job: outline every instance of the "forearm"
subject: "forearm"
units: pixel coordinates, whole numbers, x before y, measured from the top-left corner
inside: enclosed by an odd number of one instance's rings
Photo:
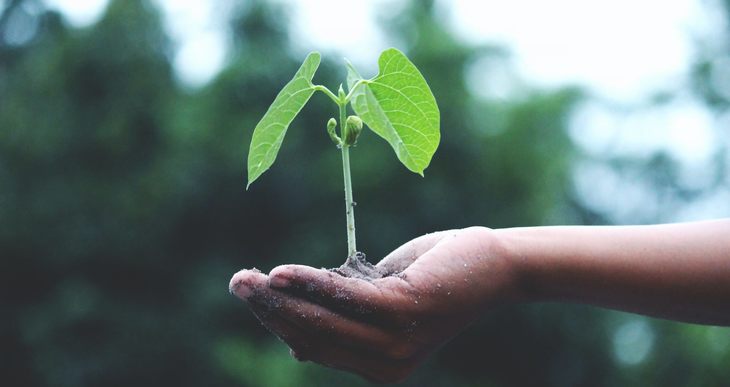
[[[712,221],[650,226],[621,226],[593,227],[589,226],[516,228],[495,230],[514,266],[529,300],[577,302],[677,320],[707,324],[730,325],[730,219]]]

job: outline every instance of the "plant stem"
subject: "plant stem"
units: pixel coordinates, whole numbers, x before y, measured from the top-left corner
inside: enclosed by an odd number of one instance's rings
[[[339,98],[332,93],[328,88],[322,85],[314,85],[312,86],[315,91],[320,91],[324,93],[326,95],[333,101],[337,104],[339,105],[341,103]]]
[[[362,84],[367,84],[368,82],[368,80],[360,79],[354,84],[347,95],[346,94],[345,101],[348,102],[349,102],[352,97],[353,96],[356,89]]]
[[[347,229],[348,257],[354,256],[357,250],[356,247],[355,222],[354,217],[354,204],[352,190],[349,155],[349,145],[343,143],[341,147],[343,167],[346,209]],[[342,101],[338,103],[340,116],[340,136],[344,139],[346,135],[345,131],[346,129],[346,101]]]

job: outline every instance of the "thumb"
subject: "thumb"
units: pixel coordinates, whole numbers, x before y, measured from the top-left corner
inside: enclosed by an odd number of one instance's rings
[[[401,272],[409,266],[419,257],[428,251],[445,236],[448,231],[441,231],[423,235],[405,243],[393,251],[380,261],[376,266],[383,271],[385,275],[389,275]]]

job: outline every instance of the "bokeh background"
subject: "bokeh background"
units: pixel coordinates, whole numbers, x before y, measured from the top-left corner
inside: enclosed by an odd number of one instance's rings
[[[324,61],[314,80],[333,89],[345,78],[342,56],[348,56],[366,76],[374,75],[378,51],[392,45],[404,50],[422,71],[441,106],[443,140],[424,179],[402,168],[386,143],[367,131],[352,154],[359,245],[374,261],[410,238],[435,230],[480,225],[495,227],[559,224],[636,224],[730,217],[730,1],[714,0],[585,2],[562,0],[548,2],[386,1],[284,1],[0,0],[0,384],[7,386],[294,386],[367,385],[357,377],[290,359],[286,346],[267,333],[241,303],[227,293],[228,280],[236,270],[254,266],[266,271],[283,262],[331,267],[341,264],[346,250],[340,160],[325,132],[325,121],[336,112],[328,99],[318,93],[291,126],[276,165],[246,192],[244,162],[253,127],[309,50],[322,50]],[[404,385],[497,386],[720,386],[730,382],[730,329],[670,322],[576,305],[539,304],[498,308],[438,352]]]

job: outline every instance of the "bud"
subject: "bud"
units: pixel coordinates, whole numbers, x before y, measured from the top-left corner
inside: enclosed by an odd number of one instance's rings
[[[346,95],[343,88],[342,84],[340,84],[338,90],[338,96],[340,100],[344,101],[346,97]]]
[[[330,118],[328,122],[327,123],[327,131],[331,139],[335,144],[336,145],[341,145],[341,140],[337,135],[335,131],[336,125],[337,127],[337,122],[334,118]]]
[[[358,137],[362,131],[363,123],[361,119],[357,116],[348,116],[346,121],[344,137],[345,139],[344,141],[345,145],[355,145]]]

